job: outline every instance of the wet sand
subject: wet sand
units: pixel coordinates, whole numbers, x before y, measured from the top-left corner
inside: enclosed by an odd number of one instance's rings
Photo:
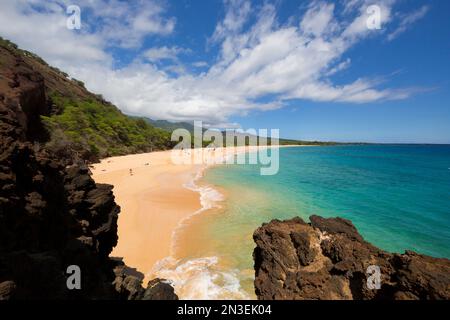
[[[200,200],[200,194],[188,187],[198,175],[215,160],[224,158],[224,153],[228,156],[248,151],[255,151],[262,147],[240,147],[225,150],[219,147],[216,152],[208,151],[207,164],[175,164],[172,160],[173,151],[165,151],[108,158],[91,167],[94,180],[99,183],[108,183],[114,186],[113,192],[117,202],[121,209],[118,222],[118,243],[110,256],[123,257],[125,263],[146,275],[146,280],[156,262],[173,254],[173,235],[179,225],[193,214],[202,208]]]

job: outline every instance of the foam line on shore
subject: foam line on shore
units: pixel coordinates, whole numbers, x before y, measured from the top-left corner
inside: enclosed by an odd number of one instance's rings
[[[162,259],[173,256],[179,230],[188,224],[189,220],[194,216],[209,210],[220,207],[220,202],[224,200],[224,195],[212,186],[197,183],[207,169],[220,163],[214,162],[207,164],[197,164],[193,163],[181,164],[174,164],[170,151],[164,151],[115,157],[104,159],[99,163],[91,166],[93,177],[97,183],[108,183],[114,186],[113,192],[117,203],[121,208],[118,221],[118,245],[113,249],[112,256],[123,257],[125,263],[135,267],[147,277],[143,281],[149,281],[148,274],[149,270]],[[233,148],[233,154],[228,156],[234,156],[239,153],[256,151],[267,147],[250,146]],[[220,154],[211,154],[212,157],[220,156]]]
[[[220,202],[225,201],[225,196],[216,189],[209,185],[204,185],[200,186],[196,183],[201,179],[202,179],[206,170],[212,166],[209,165],[200,167],[196,174],[192,177],[193,178],[182,186],[187,189],[198,193],[200,201],[201,208],[195,211],[191,214],[185,217],[179,222],[178,226],[174,229],[172,233],[172,237],[171,256],[175,255],[174,254],[177,242],[177,236],[180,231],[187,225],[192,217],[214,208],[220,208]]]
[[[187,300],[210,300],[233,299],[246,300],[250,299],[247,293],[241,288],[238,270],[225,270],[220,265],[218,257],[213,256],[209,257],[196,258],[185,260],[177,260],[172,257],[168,257],[158,262],[154,267],[152,273],[160,278],[169,279],[176,292],[180,299]]]

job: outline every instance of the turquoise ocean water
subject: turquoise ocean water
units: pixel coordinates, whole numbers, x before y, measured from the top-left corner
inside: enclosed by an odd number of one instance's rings
[[[286,219],[299,216],[306,220],[313,214],[329,217],[343,217],[351,220],[366,240],[383,249],[394,252],[403,252],[407,249],[434,256],[450,258],[450,146],[414,145],[361,145],[356,146],[304,147],[280,148],[280,172],[273,176],[261,176],[258,165],[236,165],[218,166],[208,170],[201,182],[217,187],[226,194],[226,200],[221,203],[221,208],[212,213],[200,214],[191,221],[196,232],[190,232],[189,239],[200,244],[187,260],[213,256],[221,261],[221,269],[232,269],[242,288],[252,296],[253,267],[252,252],[255,245],[252,239],[252,232],[263,223],[275,219]]]

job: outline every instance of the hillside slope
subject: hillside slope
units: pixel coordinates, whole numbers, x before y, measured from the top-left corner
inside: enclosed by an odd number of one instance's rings
[[[170,135],[167,131],[154,127],[142,119],[126,116],[116,107],[99,96],[87,91],[83,83],[75,79],[70,79],[67,74],[49,65],[37,55],[18,48],[15,44],[0,38],[0,73],[5,77],[12,72],[12,68],[20,67],[17,63],[17,59],[21,59],[27,65],[42,76],[45,88],[42,93],[48,102],[41,114],[43,124],[47,131],[37,127],[33,139],[46,143],[48,149],[62,158],[70,159],[74,154],[84,160],[94,161],[104,157],[166,149],[173,145],[170,139]]]
[[[192,133],[193,135],[194,129],[194,125],[193,123],[185,122],[172,122],[165,120],[155,120],[148,118],[144,118],[148,123],[156,128],[159,128],[169,132],[172,132],[177,129],[185,129]]]

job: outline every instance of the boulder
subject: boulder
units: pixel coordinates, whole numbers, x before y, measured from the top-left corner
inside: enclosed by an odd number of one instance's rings
[[[386,252],[365,241],[351,221],[340,218],[325,218],[317,216],[311,216],[309,225],[299,218],[284,221],[274,220],[257,229],[253,236],[256,246],[253,254],[255,265],[255,291],[258,299],[265,300],[281,299],[322,300],[336,299],[347,300],[367,300],[378,299],[396,300],[439,299],[446,300],[450,299],[450,259],[435,258],[408,251],[403,254],[394,254]],[[379,287],[372,281],[375,270],[380,270]]]

